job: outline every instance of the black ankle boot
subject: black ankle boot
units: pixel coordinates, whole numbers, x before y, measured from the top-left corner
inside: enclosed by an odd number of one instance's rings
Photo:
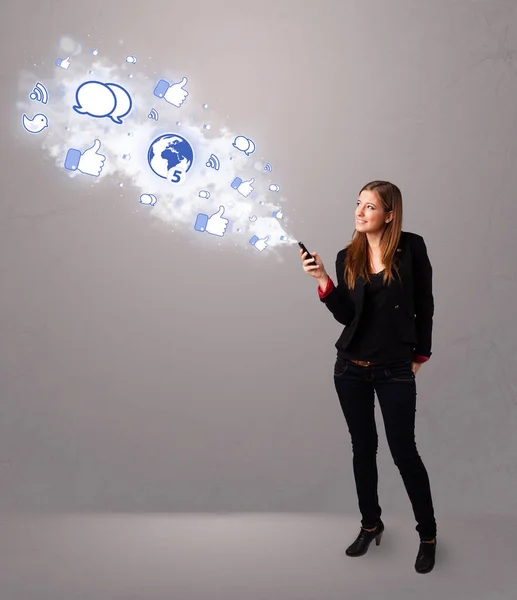
[[[419,548],[415,564],[415,570],[419,573],[426,573],[430,572],[433,568],[435,564],[436,540],[436,536],[434,539],[434,543],[430,543],[420,542]]]
[[[371,542],[372,542],[375,537],[377,547],[380,543],[384,529],[384,523],[380,520],[375,530],[369,532],[362,528],[357,538],[345,551],[346,555],[353,557],[364,555],[367,551]]]

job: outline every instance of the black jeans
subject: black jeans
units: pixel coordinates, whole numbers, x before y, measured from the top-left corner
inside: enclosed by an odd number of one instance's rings
[[[374,390],[377,395],[382,413],[389,447],[394,461],[399,470],[411,503],[417,524],[416,528],[421,540],[432,540],[436,535],[436,524],[428,474],[416,447],[415,437],[416,389],[415,376],[411,367],[411,358],[388,363],[363,367],[349,360],[338,357],[334,367],[334,382],[341,406],[351,437],[353,453],[353,468],[363,528],[370,529],[376,527],[382,513],[378,498],[378,475],[376,459],[378,438],[374,414]]]

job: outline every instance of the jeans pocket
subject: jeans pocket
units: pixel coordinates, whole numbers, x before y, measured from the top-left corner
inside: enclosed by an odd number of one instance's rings
[[[341,358],[337,358],[334,367],[334,377],[339,377],[345,374],[348,369],[349,363],[350,362],[345,359]]]
[[[393,381],[404,381],[411,382],[415,380],[415,374],[412,368],[412,363],[411,359],[409,359],[387,365],[385,369],[385,374],[387,378]]]

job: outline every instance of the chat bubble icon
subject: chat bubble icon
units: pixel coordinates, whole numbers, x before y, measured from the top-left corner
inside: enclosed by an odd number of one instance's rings
[[[76,105],[72,108],[80,114],[86,114],[93,117],[102,118],[110,115],[116,106],[117,100],[115,94],[109,87],[102,83],[97,81],[87,81],[80,85],[76,92]]]
[[[243,136],[237,136],[234,141],[232,145],[239,150],[243,152],[248,156],[255,151],[255,146],[254,141],[250,139]]]
[[[126,89],[119,85],[114,83],[107,84],[107,86],[114,94],[116,98],[116,105],[115,107],[109,116],[111,120],[117,124],[122,124],[122,117],[124,117],[131,111],[132,105],[132,99]]]
[[[246,151],[249,147],[249,139],[243,136],[237,136],[234,141],[233,144],[234,147],[242,151]]]
[[[121,118],[130,112],[132,105],[132,100],[128,92],[123,88],[117,84],[112,83],[107,84],[97,81],[87,81],[80,85],[76,92],[76,105],[72,108],[80,114],[85,114],[97,118],[110,117],[116,124],[122,124]]]

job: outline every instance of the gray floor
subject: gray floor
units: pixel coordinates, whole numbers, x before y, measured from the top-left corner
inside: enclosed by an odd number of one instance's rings
[[[436,567],[430,574],[415,573],[414,563],[418,547],[418,535],[409,519],[382,515],[386,528],[379,548],[373,543],[365,556],[350,559],[343,552],[359,531],[358,517],[289,514],[185,515],[148,514],[35,516],[3,514],[0,518],[0,600],[198,600],[202,599],[241,600],[353,600],[396,599],[508,600],[517,598],[517,520],[512,517],[494,516],[441,519],[439,523]]]

